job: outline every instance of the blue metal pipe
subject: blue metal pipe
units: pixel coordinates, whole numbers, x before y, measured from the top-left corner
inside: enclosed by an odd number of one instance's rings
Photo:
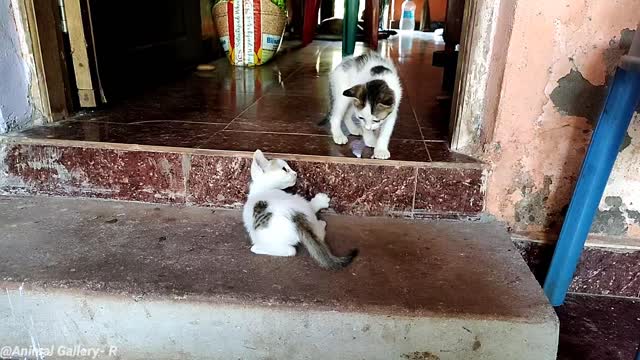
[[[562,305],[571,282],[594,217],[616,158],[634,112],[640,101],[640,70],[633,68],[626,69],[622,66],[617,69],[606,100],[604,108],[594,131],[570,204],[556,247],[549,271],[544,284],[544,291],[553,306]]]

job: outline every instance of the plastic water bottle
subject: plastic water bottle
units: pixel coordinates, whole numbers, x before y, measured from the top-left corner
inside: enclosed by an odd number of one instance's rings
[[[402,15],[400,23],[400,30],[415,30],[415,16],[416,4],[411,0],[405,0],[402,4]]]

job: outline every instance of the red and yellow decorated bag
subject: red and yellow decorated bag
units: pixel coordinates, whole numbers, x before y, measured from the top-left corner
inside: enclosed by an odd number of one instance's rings
[[[286,8],[284,0],[217,0],[214,5],[212,10],[214,22],[218,31],[222,46],[226,53],[229,60],[233,65],[246,66],[254,66],[262,64],[271,59],[280,46],[287,18],[286,13]]]

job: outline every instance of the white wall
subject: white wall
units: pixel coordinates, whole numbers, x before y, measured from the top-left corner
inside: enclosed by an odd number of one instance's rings
[[[22,29],[17,0],[0,0],[0,133],[3,133],[25,127],[31,123],[34,110],[30,94],[30,86],[31,78],[28,63],[25,59],[28,55],[25,51],[27,49],[24,31],[18,29]]]

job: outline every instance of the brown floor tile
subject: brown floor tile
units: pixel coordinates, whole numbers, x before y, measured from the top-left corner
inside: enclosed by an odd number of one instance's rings
[[[52,126],[39,126],[24,131],[16,135],[34,138],[74,140],[131,144],[194,148],[199,148],[215,139],[215,134],[225,128],[226,124],[209,124],[161,121],[155,121],[132,124],[108,123],[93,121],[64,121]]]
[[[3,185],[3,190],[11,192],[65,196],[75,196],[161,203],[184,203],[185,197],[182,158],[181,154],[77,147],[10,144],[5,147],[6,154],[2,164],[5,168],[8,176]]]
[[[211,155],[193,155],[190,159],[190,168],[187,186],[187,202],[192,204],[216,207],[241,207],[246,200],[246,196],[250,179],[250,174],[251,158],[227,157]]]
[[[579,265],[576,270],[573,280],[571,284],[570,291],[585,293],[623,296],[634,297],[640,297],[640,258],[640,251],[624,252],[607,251],[599,248],[586,248],[582,253]]]
[[[631,360],[635,358],[640,340],[640,299],[619,298],[599,296],[587,296],[575,294],[569,294],[564,304],[556,309],[560,322],[560,332],[558,356],[557,360]]]
[[[446,140],[449,129],[449,122],[450,104],[449,102],[443,103],[434,100],[432,101],[427,101],[417,104],[413,104],[417,120],[421,127],[426,140]]]
[[[452,212],[457,212],[471,214],[477,213],[483,210],[484,200],[484,195],[481,190],[482,176],[482,170],[478,169],[434,168],[419,168],[418,172],[415,203],[415,210],[417,214],[424,213],[425,215],[432,214],[438,214]]]
[[[326,117],[329,107],[328,98],[306,95],[292,95],[284,97],[277,95],[271,94],[263,97],[229,125],[225,130],[233,130],[259,132],[271,132],[295,134],[331,135],[328,126],[317,126]],[[403,103],[392,135],[392,139],[399,139],[422,140],[421,133],[409,104]]]
[[[285,79],[283,83],[273,87],[269,94],[292,95],[308,95],[329,98],[329,80],[328,75],[320,74],[313,74],[302,70],[293,74],[289,78]]]
[[[433,142],[445,142],[448,136],[447,135],[447,131],[442,130],[438,129],[421,127],[420,129],[425,140]]]
[[[640,256],[640,251],[623,251],[593,246],[586,246],[582,252],[570,286],[569,291],[584,294],[602,295],[626,297],[640,297]],[[518,240],[513,242],[542,286],[544,282],[553,256],[555,244],[554,242],[543,242]],[[554,240],[558,235],[548,234]]]
[[[438,162],[463,163],[478,163],[478,161],[468,156],[450,151],[446,142],[439,142],[427,141],[426,144],[431,160],[431,161]]]
[[[266,152],[291,154],[332,156],[339,157],[356,157],[352,151],[352,146],[357,137],[350,137],[350,143],[343,145],[336,145],[330,136],[285,134],[275,133],[261,133],[234,131],[223,131],[214,139],[202,147],[212,149],[220,149],[244,151],[252,151],[260,149]],[[392,139],[389,148],[391,155],[391,160],[414,161],[424,162],[428,161],[428,156],[423,142],[414,140],[396,140]],[[374,151],[370,148],[366,148],[362,154],[362,158],[370,158]]]
[[[418,128],[418,124],[415,117],[410,104],[405,98],[401,103],[399,111],[398,116],[392,136],[392,138],[399,139],[407,139],[422,140],[422,131]]]
[[[328,98],[324,97],[308,96],[289,96],[285,97],[274,95],[266,95],[250,107],[238,118],[230,124],[227,130],[257,131],[306,134],[315,134],[328,135],[324,127],[318,126],[318,123],[325,118],[329,107]]]
[[[415,186],[416,169],[409,166],[363,166],[352,164],[345,164],[310,162],[290,162],[291,166],[298,172],[299,176],[295,191],[311,198],[319,192],[325,192],[332,198],[331,206],[337,213],[364,216],[376,216],[411,213]]]
[[[189,79],[161,87],[141,96],[134,97],[115,105],[110,105],[103,109],[95,111],[83,111],[73,119],[80,120],[92,120],[128,123],[157,120],[171,120],[216,123],[228,123],[234,118],[258,99],[262,95],[256,92],[254,87],[242,86],[238,88],[232,87],[225,87],[218,82],[210,79],[200,79],[192,75]],[[247,81],[241,83],[247,86]]]
[[[289,165],[298,173],[298,182],[293,191],[310,199],[319,192],[328,193],[332,198],[331,209],[342,214],[373,216],[393,214],[411,213],[415,183],[416,169],[411,166],[361,165],[302,161],[288,161]],[[250,176],[251,158],[226,157],[214,155],[192,155],[189,176],[187,201],[192,204],[217,207],[241,207],[246,198]],[[354,178],[359,180],[354,183]]]
[[[408,95],[406,101],[409,102],[415,114],[417,121],[421,128],[425,140],[443,141],[447,139],[449,130],[450,112],[451,103],[448,101],[438,101],[436,96],[440,96],[443,92],[439,91],[429,95],[424,95],[424,93],[419,97],[415,95],[412,96]],[[436,84],[431,84],[431,86],[436,87]]]

